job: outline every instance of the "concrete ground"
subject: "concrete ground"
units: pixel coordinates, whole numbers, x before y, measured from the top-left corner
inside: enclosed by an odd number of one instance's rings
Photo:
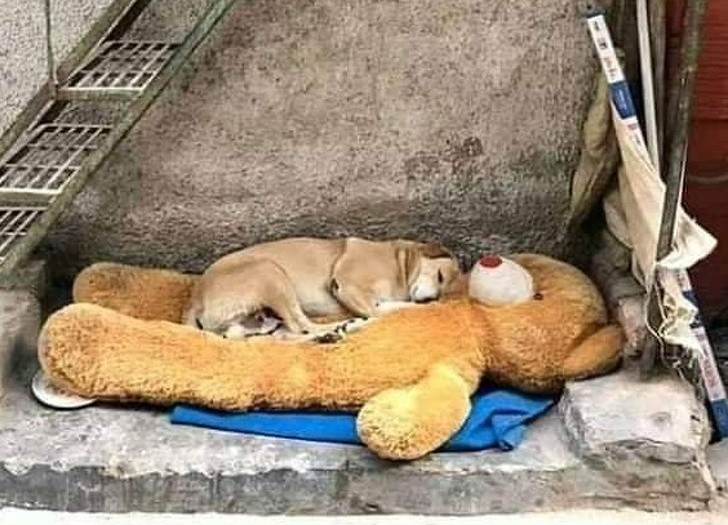
[[[32,341],[25,341],[23,327],[38,325],[38,305],[31,294],[0,293],[1,334],[0,367],[6,372],[5,395],[0,398],[0,507],[7,507],[0,516],[3,525],[23,514],[10,508],[83,512],[231,513],[259,515],[332,515],[359,514],[483,515],[578,509],[623,509],[628,507],[654,511],[704,511],[728,485],[728,444],[707,449],[708,429],[706,414],[688,387],[668,375],[640,382],[633,367],[627,366],[619,373],[569,385],[556,409],[530,426],[523,445],[511,452],[488,451],[469,454],[435,454],[411,464],[394,464],[378,460],[364,448],[269,439],[170,425],[166,412],[147,408],[99,406],[68,412],[45,409],[30,397],[28,383],[37,366]],[[62,520],[65,514],[28,514]],[[79,514],[69,517],[74,524],[89,518]],[[690,514],[691,520],[704,514]]]
[[[430,517],[409,515],[391,516],[327,517],[284,517],[236,516],[213,514],[178,515],[160,514],[155,515],[143,514],[110,515],[106,514],[76,514],[5,509],[0,511],[0,522],[4,525],[23,525],[30,523],[41,525],[169,525],[173,524],[190,525],[330,525],[477,525],[484,523],[491,525],[580,525],[586,523],[593,525],[682,525],[688,523],[692,525],[720,525],[728,523],[728,513],[719,511],[692,513],[652,513],[632,511],[604,511],[586,510],[549,513],[530,513],[511,515],[493,515],[456,518],[450,517]]]
[[[570,385],[557,408],[530,426],[525,442],[514,452],[489,451],[467,454],[436,454],[411,464],[393,464],[378,460],[364,448],[277,440],[170,425],[164,412],[139,408],[95,407],[69,412],[46,410],[29,397],[27,383],[36,365],[32,360],[15,373],[0,406],[0,506],[46,510],[88,512],[208,512],[305,515],[380,514],[474,515],[582,508],[614,509],[629,506],[646,510],[706,510],[713,485],[707,468],[704,414],[684,386],[668,378],[638,384],[630,370],[595,380]]]

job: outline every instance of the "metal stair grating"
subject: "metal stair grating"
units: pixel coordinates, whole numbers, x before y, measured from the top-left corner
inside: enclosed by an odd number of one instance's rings
[[[0,197],[4,189],[23,190],[49,190],[60,191],[65,183],[79,170],[86,156],[97,149],[111,130],[111,126],[78,124],[49,123],[39,125],[28,138],[7,161],[0,164]]]
[[[212,29],[237,0],[209,0],[207,8],[180,44],[157,40],[142,40],[123,37],[147,5],[149,0],[113,0],[107,10],[109,17],[101,17],[71,54],[71,58],[56,67],[51,58],[51,81],[31,102],[8,132],[0,137],[0,280],[8,278],[25,261],[98,168],[141,117]],[[102,106],[118,114],[105,125],[106,119],[98,110]],[[49,3],[46,1],[46,19],[49,29],[51,20]],[[87,112],[81,106],[88,103],[94,106]],[[96,124],[72,123],[77,120]]]
[[[0,207],[0,261],[3,261],[12,247],[16,239],[24,236],[35,219],[44,211],[45,207],[18,207]]]
[[[170,58],[180,45],[176,43],[153,41],[117,41],[108,41],[101,45],[93,57],[72,74],[63,89],[71,95],[75,91],[88,91],[97,93],[101,95],[110,90],[118,91],[123,90],[134,92],[141,92],[152,80]]]

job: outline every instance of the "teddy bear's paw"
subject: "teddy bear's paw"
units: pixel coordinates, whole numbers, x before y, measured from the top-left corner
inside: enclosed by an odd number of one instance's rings
[[[440,447],[460,428],[470,411],[469,388],[467,384],[452,368],[445,366],[436,366],[418,383],[410,387],[386,390],[373,397],[362,407],[357,420],[357,430],[362,441],[375,453],[382,458],[398,460],[410,460],[419,458]]]
[[[379,456],[386,459],[403,460],[416,459],[423,456],[435,448],[430,442],[426,430],[422,428],[415,401],[411,389],[390,389],[379,394],[366,403],[359,413],[357,420],[357,429],[360,437],[369,448]]]

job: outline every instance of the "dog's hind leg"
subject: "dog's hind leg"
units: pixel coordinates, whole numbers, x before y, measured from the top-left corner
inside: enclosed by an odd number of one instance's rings
[[[293,281],[281,266],[267,258],[252,258],[237,265],[215,270],[203,276],[196,302],[190,308],[196,310],[204,328],[222,332],[230,338],[238,339],[265,333],[245,326],[248,319],[267,309],[271,310],[282,322],[283,326],[295,340],[308,334],[314,337],[335,332],[347,322],[327,323],[314,323],[304,312],[299,301]]]
[[[282,319],[284,325],[292,332],[296,334],[311,335],[313,338],[327,334],[335,334],[344,330],[349,321],[326,323],[318,323],[314,322],[306,316],[301,307],[292,284],[289,280],[284,286],[284,290],[283,301],[276,301],[277,304],[268,306]]]
[[[301,306],[292,281],[283,269],[271,261],[267,261],[271,266],[266,273],[266,281],[263,286],[259,299],[262,304],[275,312],[281,319],[284,325],[294,336],[307,335],[313,339],[320,336],[329,335],[339,335],[344,332],[349,320],[325,323],[318,323],[313,321],[306,315]]]

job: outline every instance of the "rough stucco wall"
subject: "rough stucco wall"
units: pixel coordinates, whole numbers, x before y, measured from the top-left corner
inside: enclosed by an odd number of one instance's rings
[[[484,250],[535,250],[562,256],[570,177],[578,158],[580,128],[597,69],[576,0],[466,0],[389,0],[253,0],[239,3],[99,173],[45,245],[59,265],[71,271],[94,260],[108,259],[198,271],[221,254],[251,243],[292,235],[352,235],[440,239],[468,258]]]
[[[47,56],[45,38],[44,0],[0,0],[0,136],[9,128],[30,100],[46,82],[47,74]]]
[[[53,26],[52,35],[53,52],[56,60],[60,61],[64,59],[73,48],[86,33],[96,19],[104,13],[113,0],[51,0],[51,18]]]
[[[47,80],[47,55],[45,9],[43,0],[0,0],[0,83],[0,136],[6,131]],[[53,53],[56,61],[63,60],[86,32],[97,17],[101,15],[113,0],[52,0],[51,5],[52,35]]]
[[[169,40],[181,41],[192,28],[197,20],[215,0],[149,0],[149,4],[136,21],[128,34],[132,38],[157,38]]]

